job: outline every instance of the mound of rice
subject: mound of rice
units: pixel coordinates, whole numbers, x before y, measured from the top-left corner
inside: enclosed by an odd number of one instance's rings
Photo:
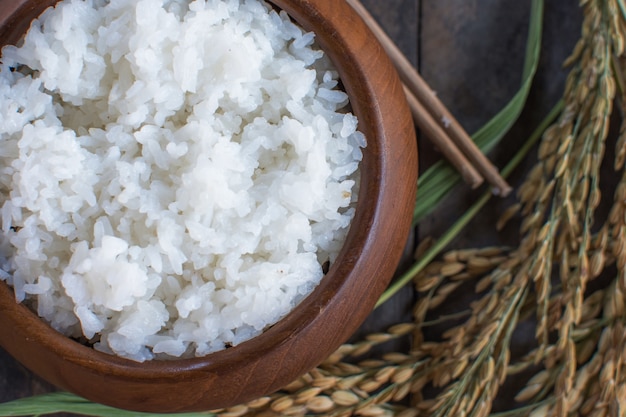
[[[0,276],[14,288],[17,300],[26,302],[58,331],[93,345],[96,349],[139,361],[160,358],[201,356],[253,338],[286,314],[316,287],[323,275],[323,264],[335,260],[353,216],[359,163],[365,143],[354,116],[341,110],[347,103],[347,96],[337,88],[337,75],[324,54],[315,47],[313,34],[304,31],[260,0],[65,0],[36,20],[20,46],[3,48],[0,72],[0,166],[1,206]]]

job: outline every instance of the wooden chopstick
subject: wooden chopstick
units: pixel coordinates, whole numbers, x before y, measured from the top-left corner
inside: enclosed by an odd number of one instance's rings
[[[405,92],[410,109],[415,122],[422,130],[425,134],[441,152],[444,156],[457,170],[465,182],[473,188],[477,188],[483,183],[484,179],[458,148],[454,144],[446,134],[443,129],[431,116],[419,100],[404,86]]]
[[[359,0],[345,0],[357,12],[380,42],[394,64],[405,87],[408,99],[411,95],[416,100],[410,99],[413,104],[421,102],[426,113],[430,114],[431,118],[422,115],[415,123],[428,134],[429,139],[445,143],[445,139],[435,139],[433,135],[441,135],[449,137],[451,141],[474,166],[477,171],[492,185],[494,194],[504,196],[508,195],[512,189],[508,183],[502,178],[497,169],[480,150],[475,144],[456,119],[434,93],[401,51],[378,24]],[[456,165],[459,161],[451,161],[462,175],[465,167]],[[439,125],[441,129],[434,131],[431,126],[432,123]],[[412,110],[414,117],[416,112]],[[441,147],[442,153],[446,154]],[[455,152],[446,152],[450,154]],[[468,183],[473,186],[472,182]]]

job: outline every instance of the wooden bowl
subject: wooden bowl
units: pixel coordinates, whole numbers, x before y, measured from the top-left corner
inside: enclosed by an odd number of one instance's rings
[[[0,345],[32,371],[62,389],[75,393],[92,401],[120,408],[150,412],[179,412],[200,411],[236,405],[276,391],[317,365],[352,335],[372,310],[375,303],[388,284],[402,254],[410,228],[417,181],[417,151],[413,124],[396,71],[374,36],[346,2],[335,0],[271,0],[275,6],[285,10],[303,27],[316,33],[318,42],[335,64],[359,121],[359,127],[368,139],[361,168],[362,183],[355,217],[340,255],[315,291],[286,317],[261,335],[237,346],[201,358],[139,363],[95,351],[54,331],[25,306],[15,302],[12,289],[0,282]],[[56,0],[0,0],[0,46],[18,41],[27,29],[31,21]]]

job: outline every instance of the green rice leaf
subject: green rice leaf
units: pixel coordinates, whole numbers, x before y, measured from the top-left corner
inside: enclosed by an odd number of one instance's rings
[[[392,284],[382,295],[375,306],[378,307],[386,302],[402,288],[411,282],[426,266],[430,264],[456,236],[460,233],[488,202],[493,195],[489,192],[485,192],[478,200],[474,202],[470,208],[440,237],[426,253],[395,281]],[[563,100],[560,100],[552,109],[508,163],[501,173],[504,178],[508,177],[512,172],[523,160],[534,146],[540,139],[544,132],[556,119],[563,109],[564,105]]]
[[[48,394],[20,399],[0,404],[0,416],[38,416],[57,413],[69,413],[88,416],[109,417],[163,417],[163,414],[157,414],[134,412],[122,410],[99,404],[94,403],[73,394],[62,392]],[[215,414],[210,413],[188,413],[184,414],[167,414],[168,417],[207,417]]]
[[[495,147],[519,117],[524,107],[536,72],[540,57],[544,4],[543,0],[533,0],[531,6],[531,13],[521,87],[508,104],[480,129],[471,136],[482,152],[487,153]],[[456,170],[446,161],[439,161],[420,176],[418,183],[418,193],[414,211],[413,224],[415,225],[435,209],[461,179]]]

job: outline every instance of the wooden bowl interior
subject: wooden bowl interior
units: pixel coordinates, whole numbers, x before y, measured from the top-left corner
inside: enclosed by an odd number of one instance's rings
[[[334,0],[274,0],[273,5],[285,10],[306,29],[315,31],[318,42],[335,63],[363,132],[368,140],[361,169],[361,186],[356,215],[341,253],[316,290],[285,318],[258,337],[232,348],[200,358],[139,363],[95,351],[55,332],[26,307],[15,302],[12,289],[0,282],[0,345],[32,371],[56,385],[93,401],[121,408],[150,412],[168,412],[199,411],[235,405],[275,391],[318,364],[353,334],[369,313],[389,282],[402,253],[410,227],[417,182],[417,155],[413,125],[396,72],[381,47],[361,20],[345,2]],[[0,0],[0,45],[17,43],[33,19],[56,1]]]

